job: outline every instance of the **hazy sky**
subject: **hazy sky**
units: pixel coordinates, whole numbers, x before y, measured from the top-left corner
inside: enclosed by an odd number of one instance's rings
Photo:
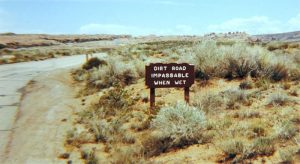
[[[0,0],[0,32],[31,33],[70,34],[76,34],[87,33],[91,34],[98,33],[146,35],[150,34],[167,35],[203,34],[211,32],[244,31],[251,34],[273,33],[300,30],[300,0],[218,0],[132,0]]]

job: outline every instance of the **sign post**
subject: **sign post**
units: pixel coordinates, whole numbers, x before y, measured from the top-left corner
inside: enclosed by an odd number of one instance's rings
[[[155,103],[155,88],[150,88],[150,108],[153,109],[154,109]]]
[[[189,87],[184,87],[184,98],[187,103],[189,103]]]
[[[184,88],[184,99],[188,104],[189,102],[189,88],[194,82],[195,77],[194,70],[194,65],[193,65],[186,63],[179,63],[181,64],[173,63],[166,64],[160,63],[151,63],[150,65],[146,66],[146,72],[145,74],[146,76],[145,80],[146,84],[150,89],[150,108],[154,110],[155,102],[155,88],[173,88],[175,87],[180,88]]]

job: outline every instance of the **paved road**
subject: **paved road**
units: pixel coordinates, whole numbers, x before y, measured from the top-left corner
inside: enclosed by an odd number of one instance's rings
[[[26,85],[30,80],[39,75],[52,71],[59,69],[70,68],[82,64],[85,60],[85,55],[79,55],[75,56],[72,56],[53,59],[42,61],[27,62],[21,63],[12,64],[4,65],[0,65],[0,162],[4,157],[6,148],[8,144],[10,136],[14,128],[14,123],[17,117],[19,102],[20,104],[21,94],[20,89]],[[96,54],[94,56],[104,56],[107,54]]]

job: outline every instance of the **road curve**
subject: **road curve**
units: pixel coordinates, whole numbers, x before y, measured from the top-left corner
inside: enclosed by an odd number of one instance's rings
[[[46,61],[36,61],[4,65],[0,65],[0,161],[4,160],[6,148],[8,146],[9,140],[14,129],[14,125],[17,115],[21,97],[22,96],[20,90],[22,88],[32,79],[37,76],[43,74],[59,69],[71,68],[77,66],[81,65],[85,60],[85,55],[78,55],[76,56],[71,56],[59,58],[44,60]],[[107,55],[102,53],[100,54],[95,54],[94,56],[103,56]]]

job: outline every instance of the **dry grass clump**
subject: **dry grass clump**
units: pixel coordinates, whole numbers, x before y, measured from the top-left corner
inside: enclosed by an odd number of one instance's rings
[[[148,139],[144,141],[143,146],[144,144],[144,151],[146,156],[149,157],[160,154],[160,153],[165,151],[170,148],[187,146],[188,145],[199,143],[202,141],[204,129],[206,125],[206,120],[204,112],[200,110],[190,106],[182,102],[178,102],[175,106],[171,106],[162,108],[157,114],[155,118],[151,121],[151,129],[156,130]]]

